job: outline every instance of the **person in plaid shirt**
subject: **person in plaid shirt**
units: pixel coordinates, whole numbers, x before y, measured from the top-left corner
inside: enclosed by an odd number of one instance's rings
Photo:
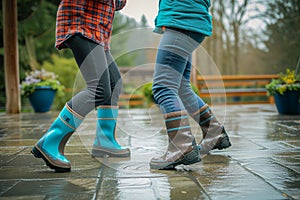
[[[96,137],[93,144],[92,153],[93,157],[101,157],[105,156],[118,157],[130,157],[130,150],[119,145],[115,138],[116,123],[118,112],[118,100],[122,85],[121,76],[116,64],[113,59],[109,49],[109,45],[112,29],[112,23],[115,11],[122,9],[126,5],[126,0],[62,0],[59,4],[56,21],[56,40],[55,47],[59,50],[65,48],[70,48],[73,54],[86,83],[86,88],[79,92],[68,101],[48,130],[40,140],[36,143],[31,152],[35,157],[43,159],[50,168],[58,172],[64,172],[72,170],[70,162],[64,155],[64,148],[66,143],[70,137],[83,121],[85,116],[96,107],[97,111],[97,120]]]

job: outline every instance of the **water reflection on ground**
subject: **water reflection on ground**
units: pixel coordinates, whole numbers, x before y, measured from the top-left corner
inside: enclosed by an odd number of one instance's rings
[[[54,173],[44,165],[42,161],[33,157],[30,153],[31,148],[37,139],[41,137],[57,114],[53,112],[43,114],[23,113],[19,115],[10,115],[0,114],[0,149],[1,153],[0,160],[0,197],[11,199],[19,198],[24,199],[120,199],[141,199],[145,200],[160,199],[272,199],[300,199],[299,185],[300,175],[300,116],[292,116],[278,115],[273,105],[239,105],[237,106],[227,106],[224,113],[224,107],[213,106],[213,110],[224,122],[232,142],[232,147],[223,151],[214,150],[209,155],[203,155],[202,162],[187,166],[178,166],[176,170],[164,171],[150,170],[148,163],[152,157],[162,154],[166,148],[167,140],[163,119],[157,108],[143,109],[120,110],[120,117],[118,122],[117,135],[120,143],[125,146],[129,146],[132,153],[131,158],[124,159],[108,158],[96,159],[91,157],[90,152],[95,134],[95,113],[90,114],[74,136],[70,140],[65,151],[67,156],[72,163],[72,173]],[[196,123],[191,120],[192,129],[198,142],[201,140],[201,131]]]

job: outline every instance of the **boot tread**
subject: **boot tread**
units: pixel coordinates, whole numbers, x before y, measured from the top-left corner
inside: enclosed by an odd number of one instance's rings
[[[57,166],[56,166],[49,161],[41,152],[38,148],[34,147],[33,148],[31,151],[32,154],[37,158],[42,158],[48,167],[55,170],[57,172],[70,172],[71,170],[71,168],[64,168]]]

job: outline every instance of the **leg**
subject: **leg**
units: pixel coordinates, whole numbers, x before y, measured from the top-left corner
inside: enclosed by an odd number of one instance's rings
[[[117,106],[118,104],[119,96],[121,92],[122,88],[122,78],[119,70],[117,65],[114,60],[109,50],[106,50],[105,52],[108,65],[110,79],[111,93],[111,97],[110,101],[106,102],[105,105],[110,105]]]
[[[97,107],[97,123],[96,136],[92,150],[92,155],[95,157],[102,157],[106,156],[115,157],[130,157],[130,151],[128,148],[124,148],[117,142],[115,137],[117,120],[118,114],[118,101],[121,90],[122,85],[121,76],[117,66],[109,51],[105,51],[108,64],[109,68],[110,79],[111,91],[111,98],[102,106]]]
[[[224,127],[219,123],[208,106],[201,98],[192,91],[190,84],[191,62],[191,57],[185,69],[181,83],[179,94],[182,100],[184,105],[189,113],[200,126],[202,130],[203,135],[203,139],[200,146],[201,153],[206,153],[213,149],[222,149],[227,148],[231,146],[229,139]]]
[[[191,114],[195,112],[205,105],[205,102],[192,90],[190,80],[191,69],[192,65],[191,64],[192,56],[190,56],[186,65],[185,70],[183,73],[183,77],[181,81],[180,89],[179,90],[179,95],[183,102],[183,103],[189,114]]]
[[[42,158],[51,169],[55,169],[56,172],[67,172],[71,170],[71,166],[70,162],[64,155],[64,148],[66,143],[71,136],[73,134],[77,127],[79,127],[83,120],[83,117],[74,112],[70,107],[66,104],[55,121],[54,121],[50,127],[41,139],[36,143],[31,152],[34,156],[38,158]]]
[[[68,103],[71,108],[82,116],[86,116],[91,110],[100,105],[104,105],[111,100],[111,91],[110,78],[106,56],[105,52],[103,47],[87,39],[80,35],[75,35],[66,41],[66,45],[71,49],[73,53],[77,63],[86,83],[86,88],[81,91],[74,96]]]
[[[177,165],[182,164],[192,164],[200,161],[199,152],[197,147],[195,144],[195,139],[191,131],[186,110],[181,99],[178,94],[180,86],[188,59],[194,50],[199,44],[199,43],[195,41],[185,34],[177,31],[167,29],[164,34],[159,46],[157,57],[157,62],[153,84],[153,93],[155,101],[160,105],[165,118],[165,121],[169,138],[169,144],[165,154],[158,158],[153,158],[150,162],[150,167],[153,169],[168,169],[173,168]]]
[[[60,172],[70,171],[71,167],[69,160],[64,155],[64,147],[69,138],[80,125],[86,115],[96,106],[108,100],[111,94],[110,90],[109,77],[104,49],[98,45],[86,39],[79,35],[76,35],[65,42],[72,50],[75,58],[82,74],[85,79],[87,86],[87,88],[75,95],[64,107],[57,118],[52,124],[45,135],[37,142],[31,152],[36,156],[34,157],[43,158],[48,166],[53,169]]]

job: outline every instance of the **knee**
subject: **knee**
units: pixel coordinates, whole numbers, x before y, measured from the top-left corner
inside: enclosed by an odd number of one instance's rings
[[[94,93],[95,103],[96,106],[98,106],[111,101],[112,91],[111,93],[111,88],[109,86],[105,87],[99,87],[99,85]]]
[[[152,93],[153,99],[155,103],[159,103],[158,102],[159,95],[158,94],[160,89],[159,88],[155,83],[153,83],[152,88]]]
[[[153,98],[155,102],[155,103],[159,104],[173,94],[175,93],[168,87],[168,86],[160,84],[156,84],[154,83],[152,87],[152,90]]]

